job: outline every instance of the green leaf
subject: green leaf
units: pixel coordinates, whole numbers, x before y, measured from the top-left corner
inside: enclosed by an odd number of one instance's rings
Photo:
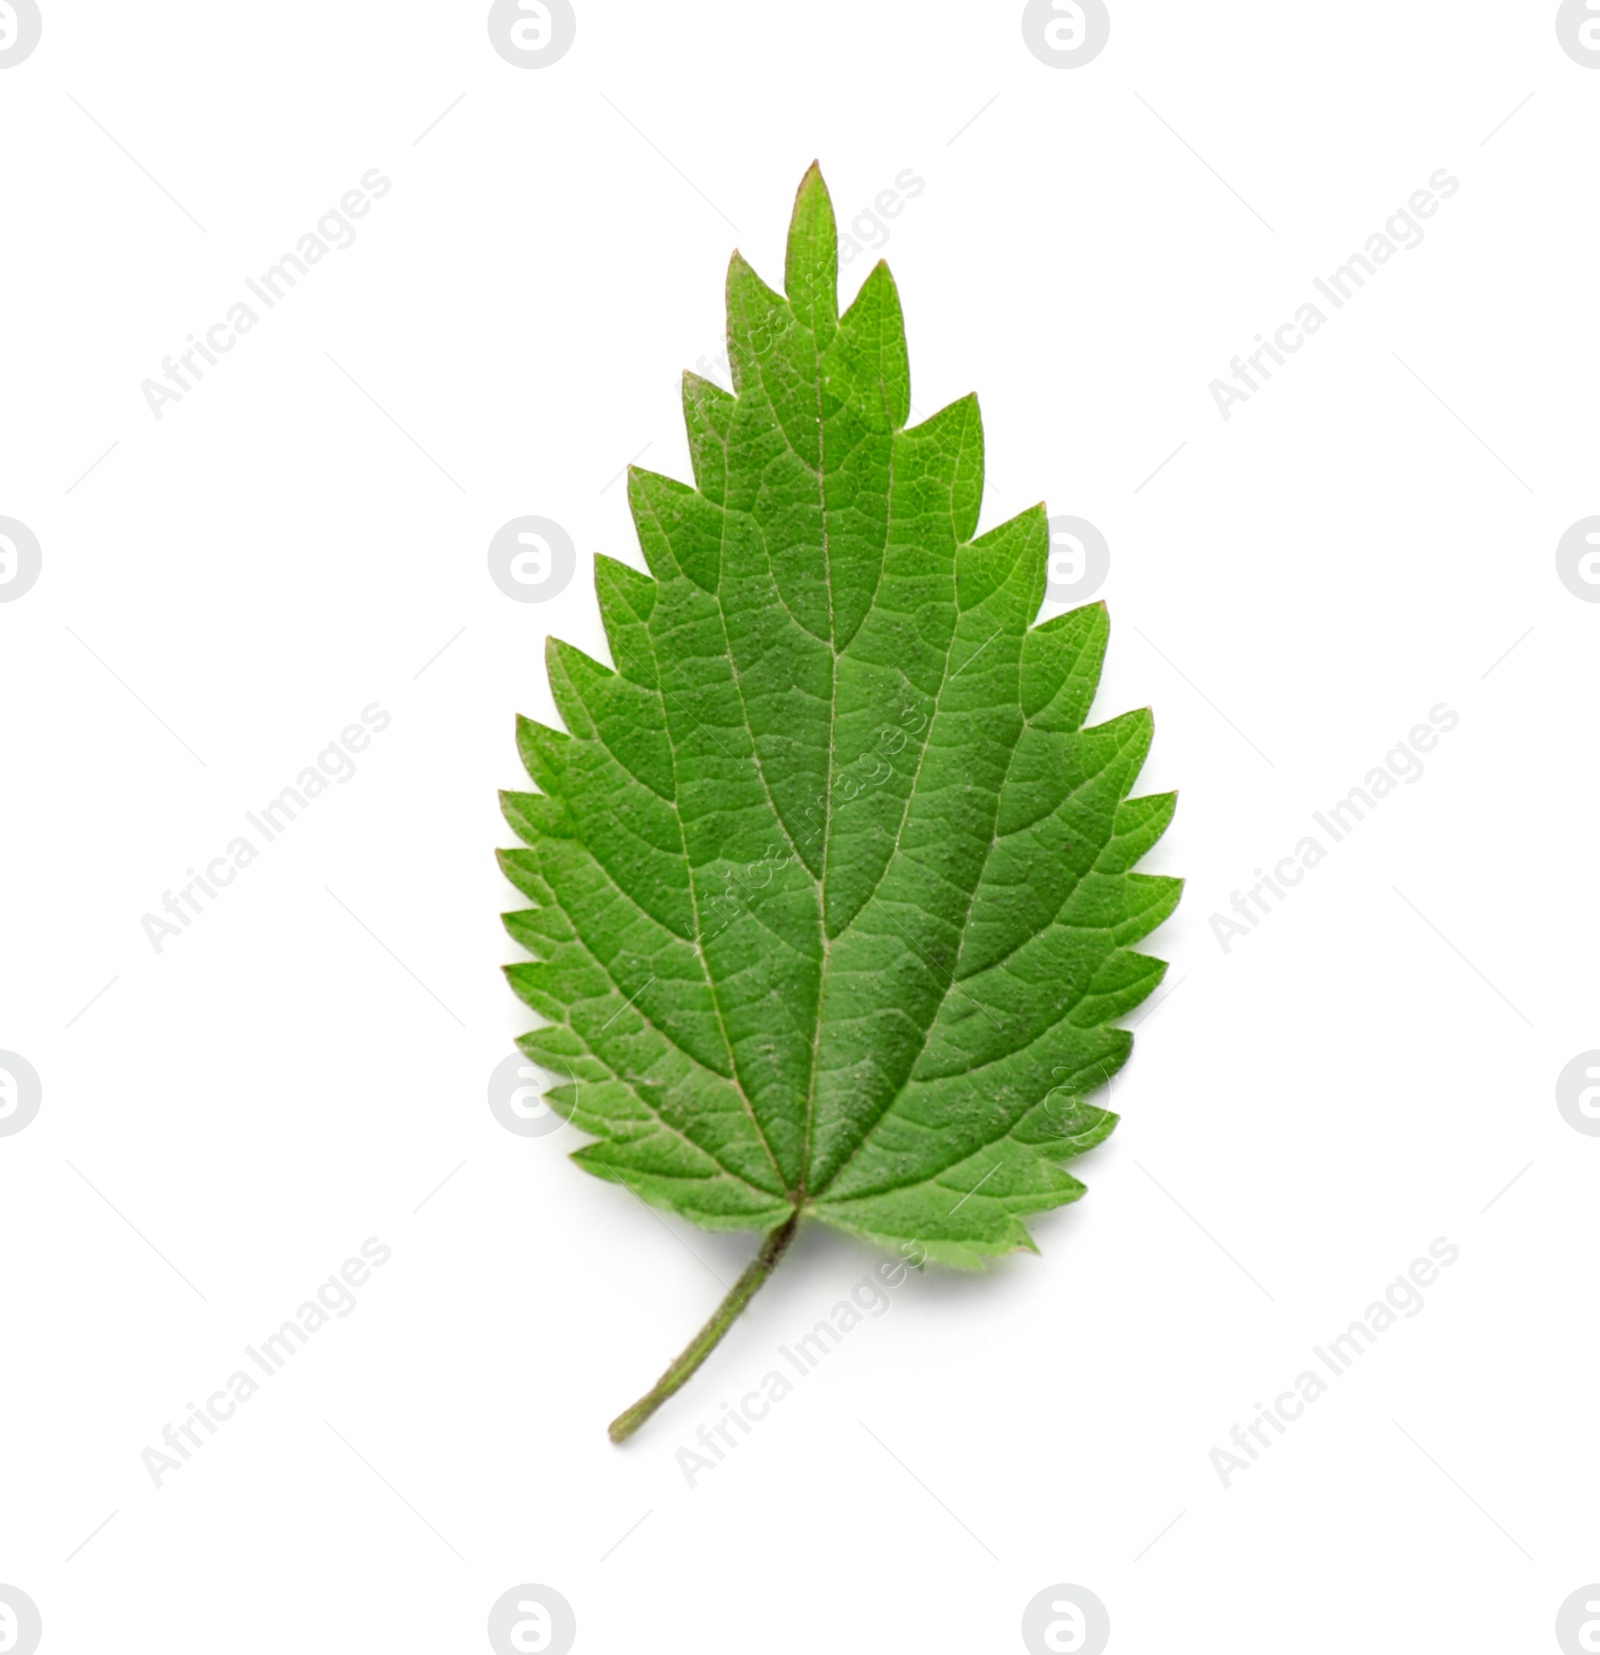
[[[602,556],[595,578],[614,668],[551,639],[546,664],[564,731],[521,720],[517,740],[536,792],[505,795],[505,814],[528,849],[503,853],[504,871],[534,905],[505,921],[534,961],[507,968],[512,988],[545,1022],[519,1044],[558,1079],[550,1103],[594,1140],[574,1155],[580,1166],[706,1228],[767,1231],[764,1251],[706,1330],[613,1435],[626,1435],[693,1371],[808,1217],[913,1257],[966,1267],[1033,1244],[1022,1220],[1084,1193],[1062,1164],[1107,1136],[1116,1118],[1085,1100],[1126,1062],[1132,1037],[1115,1025],[1155,988],[1165,967],[1132,947],[1174,910],[1181,882],[1132,871],[1171,819],[1174,796],[1129,798],[1153,732],[1148,711],[1085,728],[1108,636],[1105,607],[1093,604],[1034,626],[1044,593],[1049,534],[1042,504],[978,536],[984,449],[976,399],[968,396],[909,429],[909,370],[897,290],[881,262],[839,315],[835,215],[815,166],[796,196],[781,295],[735,253],[726,284],[733,394],[686,373],[683,400],[696,486],[633,468],[629,496],[649,575]]]

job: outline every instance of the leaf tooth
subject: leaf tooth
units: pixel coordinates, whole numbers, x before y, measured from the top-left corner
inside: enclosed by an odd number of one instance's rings
[[[1146,707],[1123,713],[1081,732],[1084,741],[1110,743],[1116,757],[1099,760],[1102,768],[1109,770],[1115,767],[1120,799],[1126,799],[1130,793],[1155,736],[1153,709]]]
[[[1127,916],[1114,930],[1115,941],[1124,948],[1146,936],[1164,921],[1177,908],[1184,886],[1183,879],[1170,876],[1132,873],[1121,876],[1127,887]],[[1156,962],[1165,972],[1165,963]]]
[[[569,732],[569,741],[554,744],[554,771],[547,782],[541,770],[532,771],[543,787],[582,804],[584,783],[575,773],[581,764],[585,780],[594,778],[597,755],[668,804],[675,800],[676,782],[664,711],[658,692],[618,673],[566,641],[551,636],[546,642],[547,673],[554,700]],[[535,759],[548,737],[535,742]]]
[[[501,915],[502,924],[512,939],[537,959],[544,959],[550,943],[537,921],[542,909],[532,909],[507,912]]]
[[[1026,595],[1021,601],[1024,628],[1036,613],[1043,596],[1048,548],[1048,528],[1044,505],[1040,504],[1027,509],[975,539],[958,545],[956,555],[958,608],[964,613],[977,608],[1017,576]]]
[[[523,961],[501,967],[509,985],[518,998],[539,1015],[555,1021],[564,1020],[567,1009],[552,983],[554,972],[546,963]]]
[[[724,519],[721,509],[692,488],[662,474],[630,466],[628,480],[630,509],[647,563],[658,580],[683,575],[709,593],[716,594],[719,582]]]
[[[1107,1138],[1119,1122],[1119,1117],[1111,1111],[1090,1103],[1079,1090],[1069,1086],[1053,1088],[1012,1130],[1011,1136],[1018,1142],[1032,1146],[1057,1162],[1071,1159],[1086,1152]]]
[[[892,429],[902,429],[910,415],[910,371],[902,310],[895,281],[886,262],[881,260],[871,270],[840,323],[839,344],[845,347],[844,353],[858,370],[867,374],[882,398],[883,411]]]
[[[726,284],[728,350],[735,392],[740,395],[760,383],[762,361],[771,354],[777,341],[795,327],[795,318],[785,298],[767,285],[738,251],[730,259]]]
[[[729,463],[729,439],[737,399],[710,380],[686,370],[683,375],[682,392],[683,409],[696,485],[706,497],[721,503],[726,500]]]
[[[950,511],[957,542],[970,541],[977,527],[983,490],[984,458],[982,423],[976,393],[970,393],[934,413],[922,423],[895,434],[896,456],[905,444],[908,458],[919,452],[937,458],[921,462],[949,491]]]
[[[659,593],[659,583],[650,576],[602,553],[595,558],[596,591],[614,666],[621,675],[652,690],[660,688],[654,652],[647,630]]]
[[[1074,731],[1082,727],[1095,697],[1109,635],[1109,616],[1104,602],[1097,602],[1063,613],[1031,629],[1024,640],[1022,678],[1023,709],[1030,721],[1051,729]]]
[[[616,676],[611,669],[568,642],[551,634],[545,641],[546,672],[555,704],[570,736],[582,740],[595,740],[598,733],[584,694],[586,688]]]
[[[545,794],[559,795],[566,768],[567,750],[573,740],[567,733],[518,714],[516,729],[518,751],[527,772]]]
[[[1166,962],[1120,947],[1105,959],[1082,997],[1072,1009],[1070,1019],[1077,1027],[1091,1029],[1127,1015],[1150,996],[1168,972]]]
[[[502,790],[500,796],[502,812],[513,829],[530,845],[536,845],[542,837],[574,838],[574,829],[564,805],[558,800],[546,795]]]
[[[498,849],[496,855],[498,863],[507,880],[531,900],[542,905],[554,904],[555,893],[544,879],[539,869],[537,853],[528,848]]]
[[[1158,841],[1173,819],[1177,800],[1176,791],[1163,794],[1124,799],[1114,817],[1112,835],[1095,864],[1097,871],[1109,873],[1126,872]]]

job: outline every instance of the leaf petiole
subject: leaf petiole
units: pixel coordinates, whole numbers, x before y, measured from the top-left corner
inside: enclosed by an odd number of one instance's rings
[[[700,1367],[780,1261],[798,1229],[802,1212],[797,1208],[783,1225],[768,1233],[756,1258],[751,1262],[708,1321],[665,1371],[652,1389],[610,1423],[609,1434],[612,1442],[623,1443],[646,1422]]]

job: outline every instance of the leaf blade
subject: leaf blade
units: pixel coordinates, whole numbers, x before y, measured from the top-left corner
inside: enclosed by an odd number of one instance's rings
[[[520,723],[519,748],[539,792],[506,796],[506,817],[528,848],[502,854],[507,875],[536,906],[506,917],[509,931],[539,962],[509,967],[511,986],[548,1023],[521,1044],[560,1078],[551,1100],[594,1140],[574,1157],[587,1170],[706,1227],[774,1228],[801,1212],[886,1245],[911,1241],[963,1267],[1032,1244],[1023,1218],[1081,1198],[1085,1187],[1060,1164],[1103,1139],[1116,1118],[1083,1100],[1125,1063],[1133,1040],[1116,1023],[1154,991],[1165,965],[1132,949],[1176,907],[1182,884],[1135,870],[1173,817],[1174,795],[1131,796],[1154,728],[1146,711],[1087,727],[1109,630],[1098,603],[1034,624],[1043,597],[1049,528],[1041,505],[978,535],[985,452],[976,398],[964,397],[913,426],[903,315],[888,267],[877,265],[841,317],[837,289],[837,230],[825,183],[814,165],[797,191],[780,294],[735,253],[726,280],[733,393],[686,373],[683,398],[694,485],[630,467],[628,496],[649,574],[597,558],[596,586],[614,667],[552,641],[547,670],[565,730]]]

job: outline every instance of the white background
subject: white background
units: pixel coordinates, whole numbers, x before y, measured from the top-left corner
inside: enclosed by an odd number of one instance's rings
[[[1550,2],[1345,6],[1116,0],[1105,54],[1066,73],[1027,52],[1015,5],[578,1],[577,44],[559,64],[519,71],[490,50],[482,4],[283,8],[45,0],[43,44],[1,77],[0,508],[39,536],[42,578],[0,615],[4,782],[0,1040],[43,1076],[39,1118],[0,1144],[1,1576],[41,1606],[46,1651],[479,1650],[490,1603],[519,1582],[548,1583],[575,1607],[579,1651],[1021,1650],[1021,1611],[1043,1587],[1080,1582],[1108,1605],[1115,1651],[1553,1650],[1557,1606],[1599,1573],[1593,1290],[1600,1147],[1557,1112],[1557,1072],[1596,1045],[1596,607],[1557,581],[1555,542],[1596,504],[1595,157],[1600,81],[1560,51]],[[1118,1134],[1083,1164],[1088,1199],[1035,1225],[1041,1250],[971,1279],[929,1269],[691,1489],[674,1453],[843,1296],[873,1255],[815,1227],[691,1387],[621,1451],[603,1432],[709,1311],[754,1245],[665,1219],[566,1163],[577,1136],[513,1137],[488,1112],[486,1078],[530,1020],[504,987],[496,788],[518,785],[512,714],[553,715],[540,657],[546,629],[601,651],[589,560],[638,556],[617,474],[629,460],[687,477],[677,374],[720,350],[722,277],[734,244],[776,282],[793,188],[816,155],[847,221],[910,167],[927,185],[887,226],[922,415],[976,387],[991,457],[985,527],[1042,497],[1107,535],[1113,646],[1096,716],[1153,703],[1160,731],[1142,790],[1182,789],[1178,820],[1146,867],[1188,877],[1184,905],[1148,946],[1173,966],[1117,1091]],[[139,1457],[371,1235],[394,1253],[338,1319],[158,1490]],[[336,786],[159,955],[140,920],[373,701],[394,721]],[[374,166],[394,185],[359,228],[158,422],[139,388]],[[1460,191],[1262,392],[1223,421],[1207,388],[1443,166]],[[1208,1457],[1441,1235],[1461,1258],[1269,1452],[1225,1488]],[[1272,915],[1224,954],[1209,923],[1442,701],[1460,726]],[[512,603],[487,578],[489,536],[524,512],[555,518],[579,547],[578,578],[544,606]]]

